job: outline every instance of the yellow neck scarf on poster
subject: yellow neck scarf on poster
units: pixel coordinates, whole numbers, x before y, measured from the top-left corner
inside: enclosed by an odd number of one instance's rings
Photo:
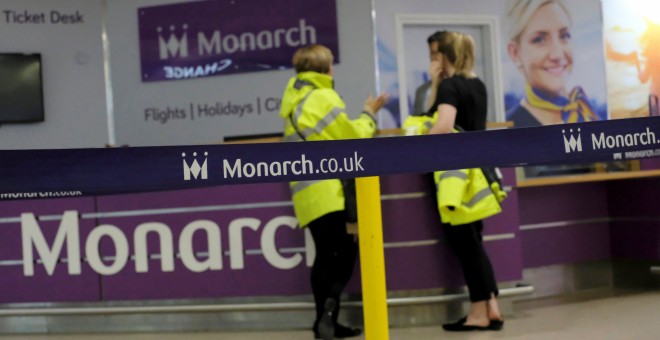
[[[600,120],[589,105],[587,96],[579,85],[573,89],[568,97],[560,97],[550,98],[534,90],[531,86],[526,85],[526,99],[531,106],[536,108],[555,111],[560,111],[562,116],[562,121],[566,123],[587,122]]]

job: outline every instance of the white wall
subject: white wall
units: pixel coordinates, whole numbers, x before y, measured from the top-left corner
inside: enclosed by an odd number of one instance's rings
[[[0,126],[0,149],[16,149],[102,147],[108,142],[105,87],[103,68],[102,29],[102,6],[100,0],[59,0],[55,1],[33,0],[0,0],[0,53],[42,53],[45,118],[45,122],[24,124],[7,124]],[[11,11],[23,15],[26,11],[31,14],[43,15],[43,22],[19,23],[13,20],[12,15],[4,11]],[[51,21],[51,12],[57,19],[58,13],[76,15],[82,16],[83,22],[67,24]]]

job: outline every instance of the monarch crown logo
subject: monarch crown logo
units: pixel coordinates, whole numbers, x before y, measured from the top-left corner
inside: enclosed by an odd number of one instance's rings
[[[573,134],[573,129],[569,130],[570,134],[570,138],[568,139],[567,140],[566,134],[566,130],[562,130],[564,142],[565,150],[566,153],[577,152],[581,152],[582,150],[581,137],[580,132],[580,128],[578,128],[577,131],[577,139]]]
[[[182,27],[183,31],[179,38],[175,33],[175,26],[173,25],[169,27],[169,37],[165,40],[162,26],[157,28],[158,35],[160,59],[163,60],[173,57],[185,58],[189,56],[187,30],[188,25],[184,24]]]
[[[207,164],[207,160],[208,152],[204,152],[204,160],[201,166],[197,160],[197,152],[194,152],[193,155],[194,159],[191,165],[188,165],[185,158],[186,154],[182,152],[183,162],[183,175],[185,181],[191,180],[191,178],[198,179],[199,176],[203,180],[208,179]]]

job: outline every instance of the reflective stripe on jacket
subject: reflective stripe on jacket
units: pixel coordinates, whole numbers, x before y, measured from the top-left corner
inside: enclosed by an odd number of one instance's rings
[[[434,172],[434,180],[436,185],[438,208],[443,223],[448,223],[452,225],[460,225],[478,221],[501,212],[500,202],[507,195],[501,191],[498,184],[494,182],[491,187],[480,168],[456,170]]]
[[[432,117],[424,115],[419,115],[415,116],[411,115],[407,117],[401,127],[404,129],[411,127],[417,127],[417,134],[422,135],[427,134],[436,122],[438,117],[438,113],[437,110]]]
[[[332,76],[315,72],[302,72],[290,79],[283,95],[280,113],[281,118],[285,121],[284,141],[310,141],[367,138],[372,136],[376,130],[376,123],[370,114],[362,113],[357,119],[351,120],[345,111],[345,104],[333,87]],[[295,182],[290,183],[295,213],[300,225],[304,227],[316,219],[332,212],[344,210],[344,196],[340,180],[335,179],[327,180]]]

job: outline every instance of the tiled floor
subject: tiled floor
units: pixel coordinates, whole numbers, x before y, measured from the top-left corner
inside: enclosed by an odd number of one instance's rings
[[[517,304],[515,308],[516,314],[506,320],[505,328],[502,332],[446,333],[439,327],[407,328],[395,328],[390,330],[390,339],[541,339],[562,340],[566,339],[587,340],[614,339],[660,339],[660,290],[649,292],[617,295],[610,297],[578,301],[567,300],[559,303],[555,300],[539,300]],[[180,339],[203,340],[217,339],[246,340],[266,339],[271,340],[307,340],[312,338],[309,331],[273,332],[237,332],[145,334],[101,334],[61,335],[18,335],[0,336],[1,340],[25,340],[29,339],[44,340],[62,340],[66,339],[79,340],[87,339],[96,340],[123,339],[146,340],[171,340]],[[363,337],[354,339],[366,339]]]

